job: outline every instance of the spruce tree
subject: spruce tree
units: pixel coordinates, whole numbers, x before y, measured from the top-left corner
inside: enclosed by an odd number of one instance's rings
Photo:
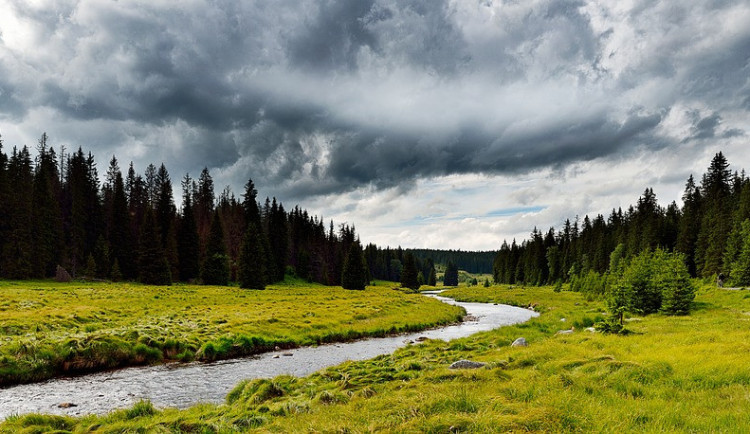
[[[264,254],[260,228],[251,222],[248,226],[244,235],[239,258],[238,280],[241,288],[254,289],[265,289],[265,283]]]
[[[151,208],[147,208],[143,223],[141,229],[139,264],[139,280],[141,283],[154,285],[171,285],[171,277],[170,268],[160,241],[160,235],[157,229],[156,220]]]
[[[32,201],[32,221],[26,224],[31,224],[32,238],[32,275],[39,277],[53,277],[61,256],[63,232],[61,213],[58,200],[60,193],[59,175],[57,167],[57,161],[54,150],[47,146],[47,137],[45,132],[39,142],[37,161],[33,184]]]
[[[108,234],[109,242],[109,258],[112,264],[117,261],[120,272],[125,279],[132,279],[137,276],[135,259],[136,253],[131,230],[131,217],[128,208],[127,198],[125,194],[125,187],[121,172],[118,169],[114,174],[113,190],[112,195],[112,202],[109,219],[110,222]]]
[[[206,250],[206,257],[203,264],[201,277],[204,285],[227,285],[229,280],[229,266],[224,239],[222,224],[218,211],[215,211],[212,220]]]
[[[364,290],[367,283],[367,274],[366,265],[361,247],[358,242],[353,242],[350,247],[345,259],[342,274],[342,286],[344,289],[357,290]]]
[[[200,252],[199,237],[191,199],[189,193],[184,195],[183,204],[182,218],[180,219],[178,229],[177,244],[179,271],[179,277],[181,281],[187,282],[198,277],[200,273]]]
[[[444,280],[444,286],[458,286],[458,268],[453,261],[449,261],[446,267],[443,282]]]
[[[437,282],[436,275],[436,271],[434,267],[434,266],[430,268],[430,270],[429,275],[427,279],[427,285],[430,286],[436,286]]]
[[[33,189],[33,177],[30,154],[27,147],[23,147],[20,152],[14,147],[8,165],[7,179],[11,187],[7,209],[8,213],[8,224],[7,237],[4,241],[2,256],[2,266],[4,277],[14,279],[24,279],[32,276],[33,272],[32,256],[33,246],[32,226],[33,216],[31,201]]]
[[[0,136],[0,255],[2,255],[4,251],[4,246],[5,242],[8,237],[9,228],[9,215],[10,195],[8,178],[7,173],[7,155],[3,151],[3,144],[1,134]],[[4,263],[2,256],[0,256],[0,277],[4,276],[5,274],[3,270]]]
[[[404,262],[401,275],[401,286],[405,288],[409,288],[414,290],[418,290],[420,286],[418,280],[418,273],[415,262],[414,256],[408,251],[404,256]]]

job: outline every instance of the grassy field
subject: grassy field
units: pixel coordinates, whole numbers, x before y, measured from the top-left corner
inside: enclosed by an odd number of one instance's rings
[[[305,378],[278,377],[274,379],[243,382],[227,397],[227,405],[204,405],[181,411],[154,409],[148,402],[102,417],[71,418],[35,415],[10,418],[0,431],[13,432],[45,430],[115,432],[232,432],[256,429],[262,432],[503,432],[509,431],[652,432],[750,432],[750,292],[702,288],[697,297],[695,313],[686,317],[653,316],[628,319],[629,336],[605,335],[582,330],[602,317],[603,304],[585,301],[578,293],[554,293],[551,288],[478,288],[458,288],[447,293],[457,299],[534,306],[543,315],[526,323],[450,342],[432,341],[398,350],[395,354],[333,367]],[[461,358],[485,362],[488,366],[474,370],[450,370],[448,364]],[[522,335],[529,343],[529,347],[510,347],[511,342]],[[556,331],[575,327],[574,334],[558,335]]]
[[[349,291],[336,287],[312,286],[305,282],[289,282],[260,291],[244,290],[234,287],[179,285],[164,287],[122,283],[59,283],[48,281],[0,282],[0,385],[42,380],[60,374],[175,360],[187,361],[195,359],[208,361],[262,352],[278,346],[284,348],[419,330],[436,325],[455,322],[461,318],[463,310],[437,301],[392,290],[390,285],[369,287],[364,291]]]

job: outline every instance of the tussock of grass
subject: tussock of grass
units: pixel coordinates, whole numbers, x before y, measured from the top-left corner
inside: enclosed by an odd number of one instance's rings
[[[267,291],[253,291],[230,287],[183,285],[164,287],[122,283],[61,283],[44,281],[0,282],[0,385],[43,380],[61,374],[86,372],[132,365],[160,363],[167,361],[210,361],[254,354],[274,349],[337,342],[423,329],[460,320],[463,310],[423,297],[407,295],[384,286],[370,287],[364,291],[351,291],[290,280],[282,285],[271,286]]]

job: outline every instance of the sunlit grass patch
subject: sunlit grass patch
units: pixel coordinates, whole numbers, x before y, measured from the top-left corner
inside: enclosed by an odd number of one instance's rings
[[[131,365],[159,363],[166,361],[210,361],[252,354],[273,349],[336,342],[417,330],[458,321],[463,313],[462,309],[425,298],[392,290],[386,286],[369,287],[364,291],[352,291],[295,281],[270,286],[266,291],[245,290],[234,287],[179,285],[164,287],[125,283],[28,281],[22,282],[0,281],[0,298],[3,308],[0,314],[0,385],[41,380],[63,373],[84,372]]]

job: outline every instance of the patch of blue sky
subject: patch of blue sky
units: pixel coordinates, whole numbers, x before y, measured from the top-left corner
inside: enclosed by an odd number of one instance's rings
[[[408,226],[420,226],[433,221],[449,221],[462,220],[468,218],[475,218],[480,219],[490,217],[507,217],[520,214],[540,212],[548,207],[544,206],[529,206],[527,207],[515,207],[499,209],[494,210],[481,215],[461,214],[453,214],[439,213],[417,216],[409,220],[399,222],[389,226],[395,227]]]
[[[516,207],[506,208],[494,210],[483,215],[486,217],[502,217],[515,215],[519,214],[530,213],[534,213],[539,212],[547,208],[545,206],[531,206],[527,207]]]

